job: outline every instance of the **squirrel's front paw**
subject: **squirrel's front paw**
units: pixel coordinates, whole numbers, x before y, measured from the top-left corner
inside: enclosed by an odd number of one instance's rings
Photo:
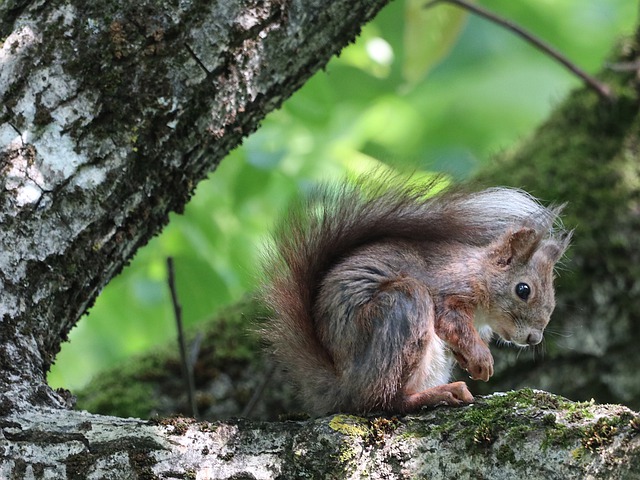
[[[483,344],[481,345],[476,345],[468,352],[455,352],[456,359],[461,367],[468,372],[473,380],[481,380],[486,382],[493,374],[493,358],[489,348]]]

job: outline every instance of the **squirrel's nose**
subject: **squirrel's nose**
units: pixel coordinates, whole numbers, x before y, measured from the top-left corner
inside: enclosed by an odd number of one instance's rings
[[[532,331],[534,332],[530,332],[527,338],[527,344],[531,346],[539,344],[542,340],[543,337],[542,332],[538,331]]]

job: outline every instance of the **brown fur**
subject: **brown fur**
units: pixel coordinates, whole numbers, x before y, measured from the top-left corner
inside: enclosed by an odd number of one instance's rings
[[[487,381],[493,373],[493,359],[486,342],[476,328],[492,329],[505,340],[520,344],[538,342],[554,308],[553,267],[567,247],[571,235],[555,227],[560,208],[547,209],[521,190],[493,189],[472,193],[451,191],[429,196],[432,186],[418,185],[402,179],[374,177],[356,184],[321,188],[309,197],[307,203],[293,208],[274,236],[274,246],[266,262],[263,298],[274,313],[262,329],[280,362],[300,388],[301,396],[312,412],[346,411],[361,412],[380,410],[400,412],[414,410],[423,405],[469,403],[473,399],[463,382],[447,384],[453,358],[475,378]],[[513,288],[520,282],[529,284],[532,292],[526,302],[517,296]]]

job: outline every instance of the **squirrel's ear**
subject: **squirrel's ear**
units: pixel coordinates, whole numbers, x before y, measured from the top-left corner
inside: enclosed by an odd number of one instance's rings
[[[539,252],[543,254],[550,262],[554,263],[558,262],[569,246],[573,232],[571,231],[565,234],[560,238],[554,238],[543,241],[539,248]]]
[[[515,231],[507,232],[498,242],[497,246],[492,253],[497,264],[502,267],[506,267],[515,262],[527,262],[533,254],[540,241],[540,237],[534,228],[523,227]]]

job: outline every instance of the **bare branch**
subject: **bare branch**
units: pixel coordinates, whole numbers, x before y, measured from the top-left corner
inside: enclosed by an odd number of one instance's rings
[[[597,93],[602,98],[610,101],[613,97],[609,86],[599,81],[573,63],[566,57],[553,47],[539,38],[513,22],[497,15],[490,11],[476,5],[470,3],[465,0],[433,0],[425,4],[425,8],[430,8],[439,3],[449,3],[460,7],[501,26],[511,31],[564,66],[571,72],[585,82],[586,85]]]
[[[171,294],[177,328],[183,376],[187,393],[191,414],[194,418],[198,418],[198,412],[195,400],[195,389],[192,364],[189,360],[186,351],[185,341],[182,317],[182,310],[179,302],[175,280],[175,276],[173,258],[168,256],[167,260],[168,276],[168,283]]]

